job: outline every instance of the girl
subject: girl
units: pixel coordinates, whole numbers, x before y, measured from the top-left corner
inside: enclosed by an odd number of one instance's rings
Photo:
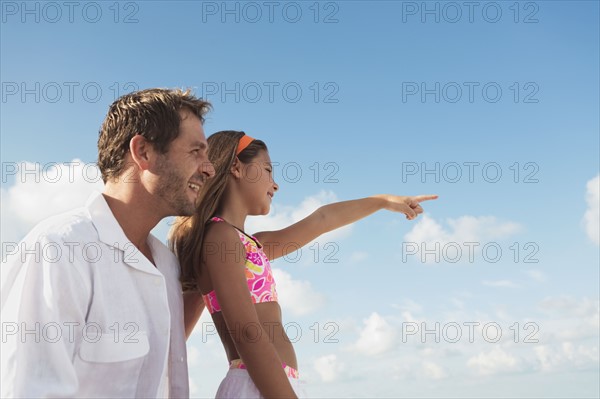
[[[178,218],[170,233],[170,245],[179,258],[184,292],[185,326],[187,336],[191,333],[205,305],[210,312],[230,363],[230,369],[218,390],[216,397],[238,398],[243,397],[295,397],[299,394],[297,362],[293,346],[285,334],[280,307],[269,261],[285,255],[293,249],[298,249],[322,234],[359,220],[381,209],[404,213],[410,221],[423,211],[419,202],[438,198],[434,195],[410,196],[378,195],[368,198],[325,205],[304,219],[282,230],[260,232],[252,236],[245,233],[244,226],[247,215],[267,215],[272,199],[279,186],[273,181],[271,161],[265,143],[236,131],[222,131],[209,136],[209,158],[216,170],[215,177],[206,182],[199,197],[197,212],[191,217]],[[292,242],[297,245],[285,245]]]

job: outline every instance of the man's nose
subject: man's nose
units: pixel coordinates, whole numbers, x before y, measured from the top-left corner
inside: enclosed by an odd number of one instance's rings
[[[214,166],[211,162],[207,161],[206,161],[201,164],[201,165],[200,169],[201,173],[205,175],[207,178],[211,178],[215,176],[215,171]]]

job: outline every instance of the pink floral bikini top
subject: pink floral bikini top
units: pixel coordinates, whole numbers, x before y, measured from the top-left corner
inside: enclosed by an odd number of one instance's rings
[[[277,301],[278,299],[275,282],[269,260],[262,250],[262,246],[255,237],[247,235],[236,228],[241,241],[244,246],[246,252],[245,271],[248,287],[253,303],[259,303]],[[221,311],[220,305],[217,298],[214,290],[203,296],[204,302],[210,314]],[[210,218],[210,222],[223,222],[228,223],[224,219],[217,217]]]

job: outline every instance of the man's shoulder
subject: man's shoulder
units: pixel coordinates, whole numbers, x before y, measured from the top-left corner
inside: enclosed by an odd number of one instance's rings
[[[98,235],[93,225],[86,208],[78,208],[46,219],[40,222],[18,243],[11,243],[8,247],[10,251],[5,254],[3,269],[3,287],[9,287],[13,284],[23,265],[44,264],[50,265],[53,267],[44,268],[22,269],[38,271],[47,270],[64,278],[78,274],[82,276],[85,286],[89,289],[89,284],[84,281],[88,281],[92,269],[79,266],[93,263],[84,249],[97,240]],[[72,273],[75,269],[78,273]]]
[[[66,242],[73,241],[88,241],[97,235],[96,231],[88,211],[86,207],[80,207],[48,218],[38,223],[27,235],[23,241],[62,241]]]

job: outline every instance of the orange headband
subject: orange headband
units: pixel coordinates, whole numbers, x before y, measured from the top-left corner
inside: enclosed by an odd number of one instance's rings
[[[251,142],[255,139],[247,135],[243,135],[239,141],[236,152],[236,156],[240,154],[244,149],[246,149]]]

